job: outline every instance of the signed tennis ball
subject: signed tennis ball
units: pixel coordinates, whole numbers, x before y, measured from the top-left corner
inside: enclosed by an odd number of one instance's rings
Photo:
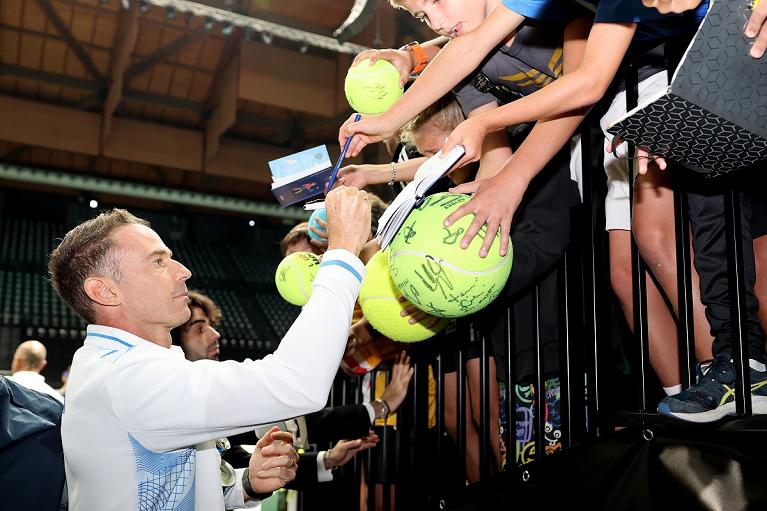
[[[358,300],[364,315],[372,326],[380,333],[393,340],[403,342],[417,342],[430,338],[446,326],[447,320],[440,320],[434,327],[427,327],[421,323],[409,324],[410,317],[404,317],[400,315],[401,311],[411,304],[407,302],[401,302],[397,299],[401,294],[395,285],[390,275],[387,252],[378,252],[369,261],[366,266],[366,274],[361,286]]]
[[[445,218],[464,203],[470,200],[468,196],[446,193],[440,193],[429,196],[417,209],[412,211],[391,243],[389,260],[392,277],[397,287],[408,300],[423,310],[433,315],[447,318],[464,316],[478,311],[491,303],[501,292],[510,274],[512,263],[512,249],[510,245],[505,256],[499,256],[500,233],[496,234],[487,257],[481,258],[478,254],[486,233],[486,225],[482,228],[466,250],[460,248],[460,241],[474,218],[472,214],[465,216],[449,227],[443,225]]]
[[[316,209],[311,215],[308,221],[309,231],[309,236],[313,239],[322,242],[328,242],[328,237],[327,230],[319,224],[318,219],[320,219],[324,222],[327,222],[326,209]],[[312,227],[320,232],[324,233],[324,237],[321,237],[313,231],[311,229]]]
[[[285,300],[294,305],[301,306],[305,305],[308,301],[312,291],[312,284],[318,270],[320,264],[320,260],[318,256],[309,252],[295,252],[284,258],[277,267],[275,278],[275,282],[279,293]]]
[[[365,114],[377,114],[382,113],[389,109],[403,93],[403,88],[400,84],[400,75],[396,68],[389,62],[385,60],[378,60],[371,66],[368,58],[349,68],[345,81],[344,88],[348,102],[355,111]]]

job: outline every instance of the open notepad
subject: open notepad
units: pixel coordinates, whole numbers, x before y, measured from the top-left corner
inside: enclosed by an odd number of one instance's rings
[[[608,131],[638,146],[647,147],[652,153],[683,164],[710,177],[753,165],[767,159],[767,56],[757,60],[748,55],[753,40],[744,37],[743,28],[751,12],[750,0],[715,0],[685,54],[667,89],[630,111],[623,117],[615,121]]]
[[[376,239],[380,245],[382,250],[387,247],[405,221],[411,210],[419,205],[430,188],[456,164],[465,153],[464,146],[456,145],[450,152],[443,157],[440,152],[426,160],[418,169],[413,180],[395,198],[379,219]]]

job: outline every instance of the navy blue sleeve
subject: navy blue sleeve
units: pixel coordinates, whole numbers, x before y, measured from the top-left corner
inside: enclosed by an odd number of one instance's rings
[[[576,2],[569,0],[502,0],[503,6],[527,18],[538,20],[566,22],[584,14],[586,10],[579,6]]]

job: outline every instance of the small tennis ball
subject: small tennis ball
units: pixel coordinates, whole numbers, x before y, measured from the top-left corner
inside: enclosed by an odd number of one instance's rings
[[[284,258],[277,267],[275,278],[275,282],[279,293],[285,300],[294,305],[299,306],[305,305],[311,296],[313,280],[316,276],[320,264],[320,260],[318,256],[309,252],[295,252]]]
[[[377,114],[382,113],[389,109],[403,93],[403,88],[400,84],[400,75],[394,65],[385,60],[377,60],[371,67],[369,59],[365,59],[356,65],[349,68],[345,81],[344,88],[348,102],[355,111],[365,114]]]
[[[322,242],[328,242],[328,237],[327,230],[318,223],[318,219],[320,219],[324,222],[327,222],[326,209],[316,209],[311,215],[308,221],[309,231],[309,236],[313,239]],[[317,230],[324,233],[324,237],[319,236],[311,230],[312,227]]]
[[[467,215],[449,227],[444,227],[444,219],[470,198],[465,195],[439,193],[430,196],[416,209],[412,211],[391,243],[389,259],[392,277],[398,288],[407,299],[421,309],[433,315],[448,318],[465,316],[478,311],[488,305],[500,294],[510,274],[512,263],[512,249],[511,245],[505,256],[499,256],[500,233],[496,233],[487,257],[481,258],[478,254],[487,230],[484,225],[466,250],[460,248],[460,242],[473,219],[473,215]]]
[[[393,340],[403,342],[417,342],[430,338],[446,326],[448,320],[441,320],[434,326],[430,328],[425,326],[421,323],[409,324],[410,317],[402,317],[399,313],[410,304],[406,302],[399,302],[398,298],[401,294],[395,285],[390,275],[387,252],[378,252],[369,261],[366,266],[366,274],[360,289],[358,301],[366,318],[378,332]]]

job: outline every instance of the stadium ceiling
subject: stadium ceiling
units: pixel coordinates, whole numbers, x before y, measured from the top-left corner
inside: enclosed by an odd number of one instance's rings
[[[355,52],[379,39],[383,47],[399,46],[400,16],[383,0],[378,0],[377,9],[392,15],[381,15],[348,42],[339,42],[331,34],[349,18],[355,0],[206,0],[201,4],[182,0],[3,0],[0,4],[0,138],[0,162],[155,185],[163,187],[266,202],[272,200],[267,161],[305,148],[327,143],[332,158],[338,155],[337,128],[351,113],[343,93],[343,79]]]

